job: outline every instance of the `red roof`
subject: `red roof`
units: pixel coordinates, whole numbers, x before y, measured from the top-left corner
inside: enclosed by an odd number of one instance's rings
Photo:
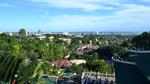
[[[56,66],[61,66],[59,67],[63,68],[71,67],[73,65],[69,62],[71,61],[65,60],[55,60],[57,61],[53,61],[52,64],[54,64]]]
[[[15,84],[15,79],[14,81],[13,79],[11,84]]]

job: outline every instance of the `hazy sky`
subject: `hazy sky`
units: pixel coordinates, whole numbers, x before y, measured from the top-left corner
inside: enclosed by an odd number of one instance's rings
[[[39,29],[42,31],[149,31],[150,29],[150,0],[0,0],[0,31],[17,31],[21,28],[26,28],[26,30],[31,31],[38,31]]]

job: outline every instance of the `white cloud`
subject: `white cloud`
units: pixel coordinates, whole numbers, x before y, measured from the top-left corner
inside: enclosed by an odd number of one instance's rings
[[[95,16],[85,15],[61,15],[53,17],[49,17],[52,19],[48,21],[47,24],[50,27],[59,28],[60,30],[64,30],[62,29],[66,28],[66,30],[77,30],[81,31],[92,30],[101,30],[106,31],[110,30],[111,31],[120,30],[125,31],[129,30],[133,31],[148,30],[150,26],[149,22],[150,18],[149,13],[150,15],[150,8],[149,6],[145,6],[132,4],[125,4],[124,3],[123,8],[124,9],[116,11],[110,15],[101,16],[99,15]]]
[[[114,9],[113,5],[114,6],[116,6],[119,8],[114,11],[111,12],[111,14],[103,15],[98,15],[97,11],[95,11],[96,15],[90,15],[90,13],[87,15],[68,15],[64,13],[61,14],[63,15],[44,16],[44,18],[50,18],[49,20],[47,19],[45,20],[47,21],[46,24],[48,27],[55,28],[59,28],[59,30],[64,30],[65,27],[67,31],[68,30],[77,30],[81,31],[92,30],[100,30],[102,29],[103,31],[108,30],[112,31],[119,30],[133,30],[131,31],[147,30],[150,26],[149,22],[150,18],[149,13],[150,15],[150,6],[138,5],[133,3],[129,3],[130,1],[126,1],[126,3],[120,2],[122,1],[120,0],[30,0],[30,1],[52,7],[63,8],[77,8],[86,11],[102,10],[100,9],[109,10]],[[112,5],[112,7],[103,5],[107,3],[108,5]],[[127,3],[128,2],[128,5]],[[86,29],[87,28],[89,29]]]
[[[37,3],[41,4],[45,6],[55,7],[60,8],[76,8],[81,9],[85,11],[89,11],[88,12],[90,11],[103,9],[106,10],[110,10],[114,8],[112,7],[100,5],[99,4],[107,2],[108,3],[112,4],[115,0],[29,0],[35,3]]]
[[[149,17],[150,11],[150,6],[139,5],[133,4],[122,4],[122,6],[123,10],[120,10],[114,13],[124,16],[122,15],[135,16],[139,16],[137,17],[141,16],[145,16]]]

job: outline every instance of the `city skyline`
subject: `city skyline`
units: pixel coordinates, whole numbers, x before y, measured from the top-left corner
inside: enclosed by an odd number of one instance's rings
[[[135,1],[127,0],[20,0],[12,0],[14,1],[7,0],[4,0],[0,1],[0,31],[3,32],[8,32],[19,31],[19,29],[24,28],[28,31],[35,32],[39,30],[43,31],[54,32],[63,32],[68,31],[66,32],[87,31],[98,31],[121,32],[125,31],[126,32],[137,32],[150,31],[150,26],[149,22],[150,16],[149,17],[150,11],[150,0],[133,0]]]

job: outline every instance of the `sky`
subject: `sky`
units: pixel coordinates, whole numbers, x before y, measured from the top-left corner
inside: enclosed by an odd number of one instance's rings
[[[119,32],[117,31],[126,32],[135,32],[150,31],[150,0],[0,0],[0,32],[6,32],[19,31],[19,29],[24,28],[28,31],[36,32],[38,30],[50,32],[59,32],[72,31],[70,32],[79,31],[98,31]]]

